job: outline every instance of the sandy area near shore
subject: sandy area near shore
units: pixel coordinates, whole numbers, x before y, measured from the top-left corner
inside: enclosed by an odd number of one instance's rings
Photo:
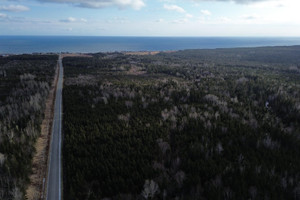
[[[80,53],[70,53],[68,54],[62,54],[62,58],[67,57],[94,57],[92,55]]]

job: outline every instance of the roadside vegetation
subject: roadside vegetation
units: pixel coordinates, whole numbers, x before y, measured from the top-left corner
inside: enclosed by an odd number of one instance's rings
[[[0,57],[0,199],[25,199],[25,191],[29,183],[29,177],[32,167],[32,158],[35,151],[34,146],[36,140],[40,134],[40,127],[43,117],[46,99],[54,76],[54,72],[58,57],[55,55],[14,55],[16,56]]]
[[[64,196],[66,200],[107,198],[116,199],[300,199],[300,72],[300,47],[273,47],[271,48],[252,48],[205,50],[190,50],[152,55],[134,55],[118,53],[94,54],[92,58],[64,58],[65,78],[63,94],[64,114],[64,143],[63,147],[64,167]]]

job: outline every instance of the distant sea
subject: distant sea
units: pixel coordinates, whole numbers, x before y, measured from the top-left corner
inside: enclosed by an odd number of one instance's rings
[[[119,37],[75,36],[0,36],[0,54],[10,54],[33,53],[65,52],[75,52],[88,53],[103,52],[126,51],[164,51],[173,50],[196,49],[209,49],[222,48],[245,47],[276,46],[283,46],[300,45],[300,37]]]

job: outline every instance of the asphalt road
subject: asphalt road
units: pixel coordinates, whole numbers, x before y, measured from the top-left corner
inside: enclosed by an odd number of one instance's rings
[[[61,56],[59,56],[59,61],[58,59],[59,67],[59,75],[56,93],[55,105],[54,110],[54,117],[52,130],[52,134],[49,153],[50,159],[48,169],[48,173],[47,194],[47,200],[61,200],[62,183],[61,178],[62,163],[61,156],[61,144],[62,114],[62,96],[63,74],[63,68]]]

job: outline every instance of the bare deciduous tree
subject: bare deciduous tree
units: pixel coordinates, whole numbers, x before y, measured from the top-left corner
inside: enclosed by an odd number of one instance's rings
[[[142,192],[142,196],[146,199],[152,199],[157,193],[158,195],[160,191],[159,188],[158,184],[156,183],[152,180],[146,180],[144,184],[144,190]]]

